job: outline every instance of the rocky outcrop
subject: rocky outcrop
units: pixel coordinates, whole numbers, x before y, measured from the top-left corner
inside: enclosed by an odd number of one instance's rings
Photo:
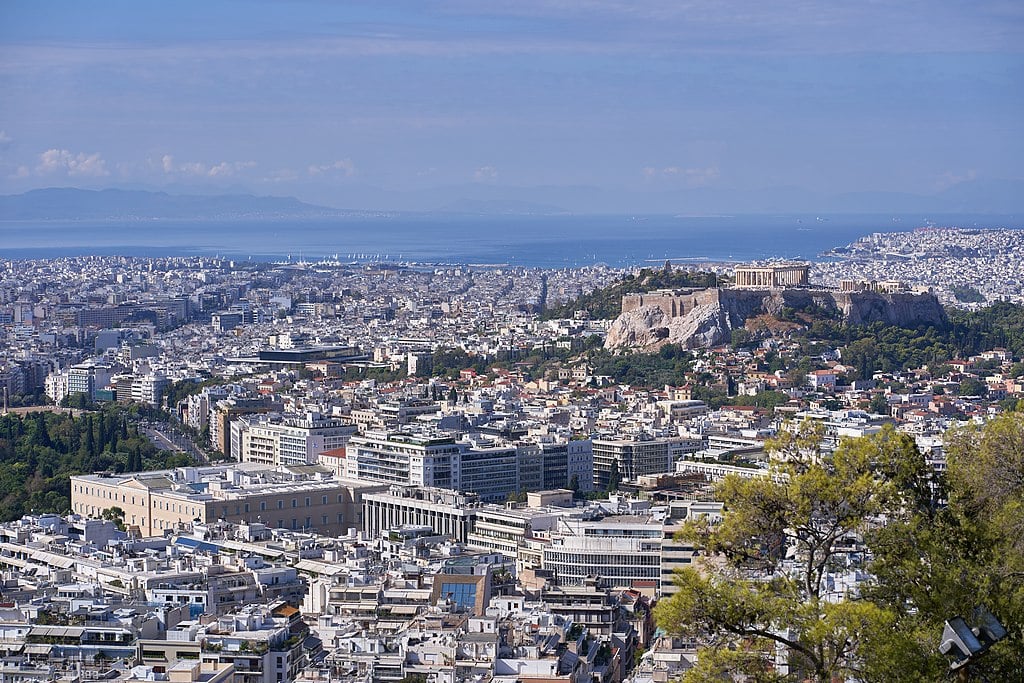
[[[749,317],[765,314],[781,317],[789,310],[830,317],[841,316],[849,323],[859,325],[880,322],[892,325],[911,327],[924,324],[942,326],[949,322],[936,296],[929,294],[859,292],[839,292],[809,289],[755,290],[741,289],[719,289],[693,292],[645,296],[645,302],[636,302],[613,322],[606,337],[605,348],[626,347],[650,347],[668,343],[680,344],[687,348],[705,348],[729,341],[733,329],[741,328]]]
[[[610,348],[619,346],[646,347],[669,343],[682,343],[688,348],[712,347],[730,337],[731,329],[728,313],[719,306],[709,305],[698,305],[682,316],[668,316],[659,306],[649,305],[622,314],[613,322],[607,334],[605,346]]]

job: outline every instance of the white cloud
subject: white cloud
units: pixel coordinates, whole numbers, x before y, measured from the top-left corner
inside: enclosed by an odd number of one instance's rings
[[[0,149],[8,147],[13,140],[6,132],[5,130],[0,130]]]
[[[346,158],[328,164],[318,165],[310,165],[307,170],[309,176],[316,176],[331,173],[338,172],[345,177],[350,177],[355,174],[356,170],[354,164],[350,159]]]
[[[213,178],[233,176],[237,172],[249,168],[255,167],[256,163],[252,161],[237,162],[230,162],[224,161],[210,165],[200,162],[175,162],[174,157],[168,154],[161,157],[160,166],[165,174],[184,175]]]
[[[82,153],[75,154],[65,149],[50,149],[40,154],[35,170],[36,175],[65,174],[72,177],[101,177],[109,175],[105,162],[99,153],[88,154]]]
[[[491,181],[496,180],[499,174],[498,171],[494,166],[486,165],[476,169],[473,175],[474,181],[481,182]]]

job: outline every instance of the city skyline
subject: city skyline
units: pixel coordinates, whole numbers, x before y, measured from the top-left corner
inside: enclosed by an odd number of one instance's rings
[[[184,193],[246,193],[287,196],[334,207],[424,210],[506,200],[580,211],[791,210],[892,210],[908,197],[961,197],[974,212],[1013,196],[1021,182],[1024,12],[1016,3],[905,3],[827,8],[816,3],[621,3],[609,1],[580,3],[365,3],[190,3],[142,8],[130,3],[7,5],[0,13],[0,80],[7,96],[0,108],[0,195],[53,186],[136,188]]]

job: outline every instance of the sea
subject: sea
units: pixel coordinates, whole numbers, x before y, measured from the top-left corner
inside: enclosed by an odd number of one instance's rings
[[[147,257],[218,256],[235,260],[311,262],[319,261],[494,265],[521,267],[562,268],[603,264],[614,267],[711,262],[742,262],[769,258],[823,260],[825,252],[871,234],[939,227],[1022,229],[1022,217],[966,214],[929,216],[857,215],[740,215],[732,216],[604,215],[485,216],[420,214],[379,214],[310,219],[65,221],[0,221],[0,259],[37,259],[92,255],[117,255]]]

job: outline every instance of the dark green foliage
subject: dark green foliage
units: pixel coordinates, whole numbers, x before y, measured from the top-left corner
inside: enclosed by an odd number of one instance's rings
[[[749,344],[752,338],[750,331],[744,328],[736,328],[731,331],[731,348],[735,350],[743,347]]]
[[[898,614],[897,629],[918,635],[923,655],[937,659],[944,668],[950,662],[935,651],[945,621],[957,615],[970,619],[973,608],[984,604],[1008,630],[1008,636],[972,665],[963,680],[1017,681],[1024,666],[1024,518],[1021,512],[1024,499],[1024,421],[1016,412],[995,419],[982,427],[971,424],[954,430],[946,435],[948,470],[936,483],[940,498],[950,501],[947,506],[910,505],[901,516],[867,537],[874,556],[870,569],[877,579],[863,597]]]
[[[358,381],[370,379],[377,381],[379,383],[385,383],[403,380],[407,377],[407,367],[403,365],[397,370],[391,370],[386,367],[368,367],[356,366],[346,367],[341,376],[342,381]]]
[[[842,348],[842,360],[844,364],[855,369],[855,379],[869,379],[876,372],[889,373],[905,369],[946,361],[956,356],[957,349],[950,339],[950,331],[937,329],[931,326],[914,329],[901,328],[879,322],[864,326],[849,326],[840,324],[816,326],[812,333],[817,338],[827,342],[846,345]]]
[[[889,415],[889,406],[885,396],[883,393],[877,393],[872,396],[869,407],[870,412],[877,414],[885,415]]]
[[[214,380],[203,382],[199,382],[191,380],[183,380],[169,384],[164,391],[164,398],[169,409],[173,410],[179,401],[183,400],[189,396],[200,393],[204,387],[218,383],[222,380]]]
[[[22,394],[12,394],[8,396],[8,407],[13,408],[46,405],[52,402],[45,394],[41,387],[31,392]]]
[[[596,376],[611,376],[615,382],[640,387],[658,388],[667,385],[677,385],[683,382],[685,373],[692,368],[692,355],[679,345],[668,344],[662,347],[659,351],[652,353],[639,352],[626,354],[617,354],[607,351],[598,351],[593,354],[590,361]]]
[[[958,390],[959,396],[979,396],[984,397],[987,393],[987,388],[986,383],[975,378],[967,378],[961,382]]]
[[[609,494],[617,491],[622,479],[617,460],[613,460],[610,469],[608,482],[606,490]]]
[[[959,301],[965,303],[981,303],[985,302],[985,297],[979,291],[972,287],[968,286],[953,286],[951,290],[955,298]]]
[[[1016,357],[1024,356],[1024,306],[1006,302],[999,302],[977,311],[950,311],[951,327],[951,340],[960,356],[964,357],[995,348],[1006,348]]]
[[[1016,358],[1024,354],[1024,306],[1000,302],[977,311],[949,310],[950,324],[944,327],[924,326],[913,328],[902,328],[879,322],[864,326],[853,326],[830,320],[816,320],[805,334],[808,340],[822,341],[842,349],[842,362],[856,369],[854,379],[871,377],[874,372],[894,372],[905,369],[927,366],[940,370],[942,365],[951,359],[967,357],[996,348],[1007,348]]]
[[[715,273],[644,268],[636,276],[628,275],[621,280],[606,287],[584,295],[575,300],[545,310],[541,317],[546,320],[571,317],[579,310],[586,310],[592,319],[613,319],[621,313],[621,299],[624,294],[650,292],[658,289],[691,287],[704,288],[718,286],[718,278]]]
[[[158,450],[133,424],[136,419],[154,411],[142,407],[108,404],[98,411],[82,413],[77,418],[70,414],[41,411],[23,415],[11,414],[0,416],[0,520],[5,521],[16,519],[29,512],[63,512],[70,509],[70,475],[109,470],[119,472],[164,468],[191,464],[191,459],[184,454]]]
[[[457,378],[462,369],[473,369],[479,374],[486,374],[488,365],[486,358],[481,356],[471,356],[465,350],[458,348],[442,348],[434,352],[432,357],[433,365],[433,375],[453,379]]]
[[[783,405],[789,401],[789,396],[781,392],[775,391],[764,391],[752,396],[738,396],[728,399],[728,405],[747,406],[753,406],[773,410],[780,405]]]

